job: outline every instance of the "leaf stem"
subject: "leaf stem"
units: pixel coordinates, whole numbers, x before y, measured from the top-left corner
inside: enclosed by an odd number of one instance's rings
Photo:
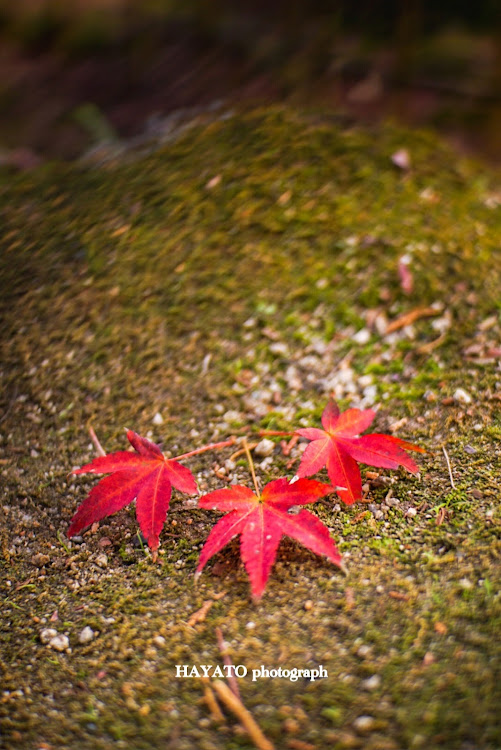
[[[92,426],[89,424],[88,429],[92,441],[99,456],[106,456],[106,452],[103,448]]]
[[[256,476],[254,464],[246,438],[244,437],[242,444],[245,451],[251,473],[257,497],[260,498],[260,494]]]
[[[258,432],[259,437],[260,436],[292,436],[295,434],[294,431],[284,431],[264,429],[260,429]]]
[[[194,450],[174,457],[169,460],[179,460],[193,456],[209,450],[214,450],[225,447],[230,446],[235,444],[236,440],[233,436],[232,438],[226,441],[210,444]]]

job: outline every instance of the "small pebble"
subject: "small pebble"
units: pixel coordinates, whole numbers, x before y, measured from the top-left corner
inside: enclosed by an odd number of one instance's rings
[[[223,415],[223,420],[228,423],[239,422],[240,422],[242,418],[240,412],[235,410],[227,410]]]
[[[352,339],[355,343],[363,345],[369,342],[371,335],[370,331],[366,328],[362,328],[352,336]]]
[[[106,554],[102,553],[97,556],[95,561],[98,566],[102,568],[106,568],[108,564],[108,558]]]
[[[45,554],[39,553],[34,555],[31,559],[32,564],[36,566],[37,567],[42,567],[49,563],[50,561],[50,557]]]
[[[371,716],[367,715],[363,715],[356,718],[353,722],[353,726],[356,731],[363,734],[370,732],[375,728],[376,723],[375,719]]]
[[[85,644],[90,642],[94,639],[95,635],[94,631],[88,626],[85,626],[80,633],[78,639],[80,644]]]
[[[51,638],[48,644],[50,648],[51,648],[60,652],[65,651],[69,646],[69,638],[65,635],[61,635],[57,634]]]
[[[40,633],[40,639],[43,644],[48,644],[52,638],[53,638],[58,635],[57,634],[57,630],[56,630],[52,628],[45,628],[47,629],[43,629]]]
[[[379,688],[381,684],[381,677],[377,674],[375,674],[370,677],[362,681],[361,686],[362,689],[368,691],[373,691]]]
[[[311,610],[313,607],[313,601],[311,600],[306,600],[303,606],[306,611]]]
[[[467,391],[462,388],[457,388],[453,395],[454,402],[455,401],[462,404],[470,404],[472,401],[472,397]]]
[[[411,508],[408,508],[405,515],[408,517],[415,517],[417,514],[417,509],[413,507],[409,507]]]
[[[272,354],[286,357],[289,353],[288,345],[283,342],[274,342],[269,346],[269,350]]]
[[[159,411],[154,416],[152,422],[156,425],[162,425],[164,421],[162,416]]]
[[[401,148],[394,152],[391,156],[391,160],[393,164],[404,171],[409,170],[411,166],[411,159],[409,151],[405,148]]]
[[[386,504],[390,507],[396,507],[398,506],[400,502],[398,498],[393,497],[389,497],[386,501]]]
[[[366,658],[370,655],[372,651],[372,647],[366,644],[362,644],[358,649],[357,651],[357,655],[361,658]]]
[[[266,457],[271,455],[275,448],[275,443],[270,440],[265,438],[258,443],[254,450],[255,454],[258,456]]]
[[[153,642],[156,646],[161,647],[165,646],[166,640],[163,636],[159,635],[158,635],[153,638]]]
[[[291,365],[286,369],[284,376],[287,384],[290,390],[295,391],[301,390],[303,386],[302,381],[298,373],[297,368]]]

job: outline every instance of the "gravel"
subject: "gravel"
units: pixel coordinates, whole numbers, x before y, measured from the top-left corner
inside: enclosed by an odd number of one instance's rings
[[[95,634],[93,630],[89,626],[85,626],[80,633],[78,639],[80,644],[86,644],[90,642],[95,638]]]
[[[374,730],[376,723],[374,717],[367,715],[363,715],[356,718],[353,722],[353,726],[357,733],[365,734]]]
[[[255,448],[254,452],[257,456],[264,457],[270,456],[273,452],[275,448],[275,443],[271,440],[265,438],[258,443]]]

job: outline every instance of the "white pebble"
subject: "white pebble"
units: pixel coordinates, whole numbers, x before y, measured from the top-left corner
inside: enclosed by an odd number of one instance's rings
[[[367,403],[366,405],[371,405],[377,400],[378,390],[376,385],[370,385],[365,387],[363,391],[363,395],[364,399]]]
[[[289,350],[287,344],[283,342],[274,342],[269,346],[269,350],[271,354],[283,356],[288,356]]]
[[[454,400],[462,404],[470,404],[472,401],[472,397],[467,391],[462,388],[457,388],[453,395]]]
[[[164,421],[162,416],[159,411],[154,416],[152,422],[156,425],[162,425]]]
[[[223,415],[223,417],[224,421],[228,423],[237,422],[241,421],[241,415],[239,411],[235,410],[227,410]]]
[[[356,731],[360,733],[366,733],[372,731],[375,727],[375,719],[371,716],[363,715],[356,718],[353,723],[353,726]]]
[[[78,639],[80,644],[85,644],[90,642],[94,639],[95,635],[93,630],[89,626],[85,626],[80,633]]]
[[[362,689],[368,691],[373,691],[379,688],[381,684],[381,677],[377,674],[376,674],[362,681],[361,686]]]
[[[43,644],[48,644],[52,638],[53,638],[58,635],[57,634],[57,630],[56,630],[52,628],[45,628],[47,629],[43,629],[40,633],[40,639]]]
[[[408,508],[405,515],[408,517],[414,517],[417,515],[417,511],[416,508],[412,507],[411,507],[409,508]]]
[[[371,335],[370,331],[366,328],[362,328],[356,333],[352,337],[352,339],[355,343],[363,345],[369,342]]]
[[[373,376],[370,374],[366,375],[364,375],[359,378],[358,381],[360,387],[365,388],[373,384]]]
[[[409,151],[405,148],[401,148],[394,152],[391,156],[391,160],[394,165],[401,169],[405,171],[411,168],[411,159]]]
[[[51,638],[48,645],[53,649],[61,652],[66,650],[69,646],[69,638],[65,635],[56,635],[52,638]]]
[[[108,558],[106,554],[102,553],[97,556],[95,561],[98,566],[102,568],[106,568],[108,564]]]
[[[303,386],[302,381],[298,373],[297,368],[292,365],[289,365],[286,370],[284,376],[288,386],[290,390],[295,391],[301,390]]]
[[[255,454],[263,457],[270,456],[273,452],[275,448],[275,443],[271,440],[265,438],[259,442],[256,446],[254,450]]]

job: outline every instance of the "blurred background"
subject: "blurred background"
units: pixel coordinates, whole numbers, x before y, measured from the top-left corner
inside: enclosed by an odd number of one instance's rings
[[[295,105],[330,109],[347,122],[373,122],[390,117],[406,123],[438,129],[463,150],[497,162],[501,161],[501,9],[499,0],[406,0],[215,0],[0,0],[0,163],[22,170],[48,158],[73,159],[101,141],[117,141],[154,131],[157,122],[179,109],[210,108],[220,104],[246,106],[283,100]]]

